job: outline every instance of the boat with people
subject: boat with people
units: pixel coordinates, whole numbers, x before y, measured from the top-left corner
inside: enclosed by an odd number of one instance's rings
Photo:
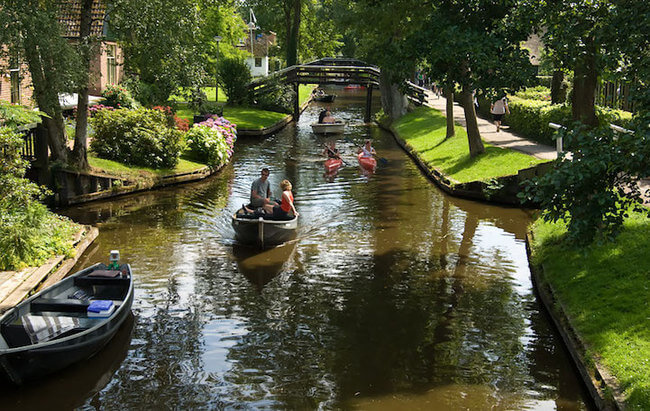
[[[346,123],[340,121],[333,123],[311,123],[312,131],[316,134],[325,134],[323,135],[332,134],[340,134],[344,133]]]
[[[364,169],[369,171],[373,171],[375,170],[377,165],[377,161],[375,158],[371,157],[364,157],[363,153],[359,153],[357,157],[358,159],[359,165]]]
[[[256,212],[247,214],[243,208],[232,215],[232,226],[235,231],[236,238],[239,242],[244,244],[255,245],[261,248],[279,245],[295,238],[297,234],[298,220],[298,216],[292,216],[288,219],[274,219],[271,216]]]
[[[84,269],[41,291],[7,311],[0,319],[0,377],[16,385],[48,375],[91,357],[103,348],[113,337],[130,314],[134,296],[134,288],[131,267],[127,264],[117,264],[119,252],[111,251],[111,265],[99,263]]]
[[[328,175],[335,172],[342,166],[343,162],[343,160],[339,158],[328,158],[324,163],[325,171]]]
[[[334,101],[336,97],[336,95],[334,94],[323,94],[321,95],[314,95],[313,99],[315,100],[313,101],[321,102],[330,103]]]

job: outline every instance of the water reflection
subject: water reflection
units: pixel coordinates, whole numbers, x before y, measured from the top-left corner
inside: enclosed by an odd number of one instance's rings
[[[529,215],[517,208],[504,208],[446,197],[430,183],[390,137],[377,128],[359,124],[363,115],[364,94],[337,93],[336,116],[353,123],[336,142],[349,166],[342,167],[331,181],[323,179],[322,146],[310,127],[320,108],[309,108],[298,123],[267,139],[239,139],[233,164],[208,181],[127,198],[110,203],[97,203],[66,210],[77,220],[101,222],[100,236],[79,265],[93,263],[117,247],[134,268],[136,287],[135,312],[138,319],[130,352],[109,384],[85,403],[86,408],[279,408],[283,409],[400,407],[411,408],[587,408],[584,392],[556,335],[543,315],[532,293],[523,240]],[[250,185],[264,165],[271,169],[270,184],[277,195],[279,182],[286,177],[294,183],[295,203],[301,214],[297,241],[259,253],[236,244],[228,216],[248,200]],[[387,163],[380,163],[372,179],[361,175],[354,156],[356,143],[368,138]]]

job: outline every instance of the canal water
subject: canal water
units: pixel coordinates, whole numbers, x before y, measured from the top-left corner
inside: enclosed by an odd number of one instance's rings
[[[240,138],[232,163],[217,175],[205,181],[62,210],[78,222],[99,225],[100,235],[78,263],[77,268],[108,259],[109,251],[116,248],[134,270],[136,289],[133,316],[107,348],[91,359],[44,380],[19,389],[1,391],[3,408],[94,409],[412,409],[547,409],[580,410],[592,407],[563,347],[533,293],[523,240],[530,212],[447,197],[426,179],[388,133],[362,123],[365,94],[339,91],[333,114],[349,124],[344,135],[335,138],[347,164],[336,175],[324,175],[322,145],[326,138],[313,135],[310,126],[323,106],[311,105],[298,121],[270,138]],[[251,183],[265,166],[271,169],[270,179],[275,196],[280,194],[279,182],[287,177],[293,184],[296,205],[301,214],[297,240],[270,250],[258,251],[236,243],[229,216],[247,200]],[[381,160],[375,174],[363,174],[353,154],[366,138],[371,138]]]

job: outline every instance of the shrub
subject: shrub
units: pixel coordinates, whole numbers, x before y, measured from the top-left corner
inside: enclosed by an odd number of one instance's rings
[[[91,145],[92,150],[101,158],[117,161],[126,164],[155,168],[172,168],[176,166],[182,147],[182,133],[174,127],[169,127],[166,115],[158,110],[141,108],[136,110],[119,109],[114,111],[102,110],[98,111],[91,120],[91,125],[95,131],[95,135]]]
[[[248,94],[248,84],[251,80],[251,75],[248,65],[241,59],[228,58],[220,60],[218,70],[219,72],[218,81],[228,98],[229,104],[238,105],[244,104],[247,100]]]
[[[221,117],[213,117],[205,121],[194,125],[186,134],[186,141],[192,157],[211,166],[218,166],[227,162],[233,152],[234,144],[236,140],[236,126],[225,119]]]
[[[105,90],[102,91],[103,103],[108,106],[116,108],[135,108],[135,102],[130,93],[125,87],[118,85],[108,84]]]
[[[23,177],[28,163],[21,158],[21,151],[24,143],[22,135],[8,127],[0,127],[0,134],[0,168],[0,270],[19,269],[27,265],[37,265],[54,254],[68,254],[72,249],[70,239],[77,228],[75,224],[65,218],[57,216],[47,210],[45,206],[35,200],[47,192]],[[28,122],[30,113],[24,113]]]
[[[102,104],[98,104],[90,106],[89,105],[88,112],[89,117],[93,117],[98,111],[103,110],[107,110],[111,111],[115,109],[111,106],[107,106]],[[76,110],[75,112],[75,117],[76,115]]]
[[[185,132],[189,130],[189,121],[186,119],[178,117],[179,116],[174,116],[175,127],[179,130],[183,132]]]
[[[279,78],[269,79],[263,93],[258,96],[255,105],[259,108],[263,110],[285,113],[289,114],[293,112],[293,102],[297,95],[290,85],[280,83]]]
[[[576,244],[589,244],[595,239],[611,239],[616,236],[631,210],[648,214],[648,209],[642,206],[643,202],[638,184],[639,176],[643,176],[647,171],[646,159],[650,150],[647,138],[643,133],[631,134],[624,133],[616,134],[607,126],[588,131],[583,125],[575,124],[573,129],[559,131],[567,143],[577,148],[572,153],[572,158],[568,158],[563,155],[556,163],[555,168],[539,178],[535,178],[524,183],[524,192],[519,196],[539,203],[544,211],[541,217],[546,221],[554,222],[561,220],[567,223],[568,239]]]

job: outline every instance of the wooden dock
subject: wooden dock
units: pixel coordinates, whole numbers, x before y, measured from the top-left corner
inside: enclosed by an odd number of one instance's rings
[[[98,234],[98,229],[90,226],[85,226],[75,235],[75,252],[74,257],[67,258],[62,255],[52,257],[39,267],[29,267],[19,271],[8,271],[0,272],[0,314],[14,306],[27,297],[40,289],[56,283],[66,276],[86,249],[94,240]]]

